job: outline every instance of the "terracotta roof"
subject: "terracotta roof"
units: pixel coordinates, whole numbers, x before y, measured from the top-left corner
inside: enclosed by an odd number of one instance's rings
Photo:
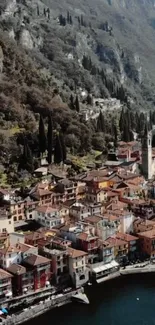
[[[13,276],[11,274],[6,271],[2,269],[0,269],[0,280],[3,279],[11,278]]]
[[[129,234],[117,233],[116,236],[116,238],[123,240],[128,242],[138,240],[138,238]]]
[[[70,257],[72,258],[76,258],[81,257],[88,255],[86,252],[79,250],[78,250],[68,247],[67,249],[67,253],[68,252]]]
[[[83,232],[79,234],[78,233],[77,238],[84,241],[88,241],[99,238],[97,237],[84,232]]]
[[[110,238],[106,239],[107,242],[113,246],[122,246],[123,244],[123,246],[127,244],[126,241],[124,241],[120,239],[112,237],[108,237]]]
[[[51,260],[39,255],[38,255],[33,254],[29,256],[23,261],[26,263],[32,266],[36,266],[42,264],[46,264],[51,262]]]
[[[38,212],[45,213],[49,213],[56,212],[59,210],[56,208],[54,208],[50,206],[45,205],[43,206],[38,206],[36,210]]]
[[[10,273],[15,274],[21,275],[26,273],[26,268],[23,266],[16,264],[11,264],[13,265],[9,265],[11,266],[7,269]]]
[[[32,248],[33,248],[35,247],[27,244],[19,243],[16,245],[16,249],[17,248],[22,252],[24,253],[25,252]]]
[[[137,235],[141,237],[141,236],[146,237],[150,239],[151,239],[155,238],[155,228],[152,229],[147,231],[146,231],[138,233]]]
[[[25,242],[26,240],[30,240],[34,241],[35,240],[44,238],[44,234],[39,232],[33,232],[29,234],[26,234],[25,237]]]
[[[7,246],[9,247],[0,249],[0,254],[7,255],[8,254],[19,253],[20,251],[20,249],[15,246]]]
[[[85,218],[85,222],[88,223],[97,223],[103,219],[102,217],[96,216],[92,216]]]

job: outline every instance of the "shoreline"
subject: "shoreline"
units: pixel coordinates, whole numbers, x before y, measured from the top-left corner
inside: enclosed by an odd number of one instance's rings
[[[6,319],[2,318],[2,322],[1,323],[5,325],[16,325],[20,324],[24,322],[25,323],[41,315],[46,313],[51,310],[57,307],[57,308],[67,304],[72,303],[72,298],[79,294],[83,295],[84,290],[83,288],[79,288],[63,295],[59,294],[55,296],[52,295],[48,297],[40,297],[41,301],[35,304],[22,309],[18,312],[16,312],[12,315],[8,315]],[[95,284],[93,283],[92,282],[91,286],[87,285],[87,289],[89,287],[91,292],[96,283],[97,287],[98,285],[103,283],[108,282],[111,280],[127,276],[133,275],[144,274],[155,273],[155,265],[152,265],[147,263],[147,265],[143,266],[136,265],[132,266],[128,266],[124,269],[125,268],[122,268],[118,271],[116,273],[110,274],[97,280]],[[86,297],[87,299],[87,295],[86,293]]]

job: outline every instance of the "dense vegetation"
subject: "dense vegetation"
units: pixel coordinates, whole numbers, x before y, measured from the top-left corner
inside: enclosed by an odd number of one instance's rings
[[[124,7],[120,1],[88,1],[80,0],[78,7],[74,0],[71,5],[66,1],[60,0],[56,2],[47,0],[31,2],[18,0],[15,6],[11,8],[10,14],[4,14],[9,1],[2,0],[0,5],[0,149],[1,175],[7,174],[8,180],[15,181],[12,177],[19,178],[18,172],[22,169],[26,169],[32,173],[39,164],[38,157],[46,152],[49,164],[52,162],[59,163],[66,160],[67,153],[74,155],[84,155],[94,149],[106,153],[112,141],[116,147],[119,140],[129,141],[133,140],[133,132],[143,135],[146,118],[144,114],[146,108],[150,113],[151,121],[155,124],[154,107],[154,88],[155,80],[154,57],[155,53],[154,40],[155,33],[154,28],[155,11],[151,0],[144,4],[142,0],[129,1],[124,0]],[[93,99],[99,97],[106,98],[117,97],[124,105],[121,115],[119,110],[112,112],[100,112],[98,118],[85,121],[80,113],[84,110],[94,109]],[[83,90],[86,94],[83,98],[81,94]]]

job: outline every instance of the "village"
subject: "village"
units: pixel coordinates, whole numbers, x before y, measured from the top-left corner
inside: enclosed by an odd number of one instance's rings
[[[51,288],[57,292],[67,292],[68,288],[78,289],[86,285],[101,283],[120,274],[120,269],[125,271],[129,267],[136,267],[140,269],[146,265],[153,265],[155,260],[155,182],[153,177],[154,173],[154,154],[151,143],[151,132],[146,129],[143,137],[142,146],[137,140],[127,143],[119,141],[117,151],[109,150],[108,159],[100,168],[90,168],[85,172],[67,178],[63,169],[51,169],[50,173],[44,168],[39,168],[40,181],[21,195],[14,189],[0,188],[0,300],[1,306],[8,300],[43,291]]]

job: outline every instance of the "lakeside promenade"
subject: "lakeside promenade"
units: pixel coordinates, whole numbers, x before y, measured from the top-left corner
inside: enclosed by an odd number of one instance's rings
[[[120,268],[119,271],[116,272],[108,275],[97,280],[97,282],[98,284],[111,280],[115,278],[117,278],[121,276],[135,274],[151,273],[155,273],[155,264],[151,264],[151,263],[147,261],[148,262],[142,262],[137,264],[126,266],[125,268],[123,267]]]

